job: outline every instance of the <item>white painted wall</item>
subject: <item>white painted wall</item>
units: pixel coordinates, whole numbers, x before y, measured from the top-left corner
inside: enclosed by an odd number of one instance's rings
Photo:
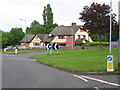
[[[51,42],[54,43],[54,42],[59,43],[65,42],[67,40],[65,39],[59,39],[57,35]]]
[[[85,35],[85,39],[88,40],[90,41],[88,42],[93,42],[90,36],[89,37],[87,32],[80,32],[80,28],[75,34],[75,42],[78,38],[78,35],[82,36]]]

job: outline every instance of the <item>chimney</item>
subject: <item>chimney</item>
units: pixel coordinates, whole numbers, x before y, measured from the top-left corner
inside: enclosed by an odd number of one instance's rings
[[[72,26],[76,26],[76,23],[72,23]]]

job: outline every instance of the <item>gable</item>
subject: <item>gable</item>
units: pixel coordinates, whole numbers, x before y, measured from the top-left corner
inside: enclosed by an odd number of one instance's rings
[[[32,42],[30,41],[34,38],[35,34],[33,35],[27,35],[20,41],[23,42]]]
[[[35,42],[39,42],[42,41],[39,37],[38,35],[34,35],[36,36],[32,39],[31,43]]]

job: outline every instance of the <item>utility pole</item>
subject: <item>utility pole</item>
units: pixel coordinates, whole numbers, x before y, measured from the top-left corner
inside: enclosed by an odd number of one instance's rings
[[[110,34],[109,43],[110,41],[109,50],[109,55],[107,57],[107,71],[109,72],[113,72],[114,70],[114,63],[113,65],[114,61],[112,53],[111,40],[112,26],[112,0],[110,0]]]
[[[112,25],[112,14],[111,16],[112,12],[112,0],[110,0],[110,35],[109,42],[110,42],[109,49],[109,55],[113,54],[112,53],[111,41],[111,37]]]
[[[118,18],[119,30],[119,39],[118,44],[119,42],[118,46],[119,44],[118,48],[119,46],[119,58],[118,62],[120,66],[120,2],[119,0],[118,7]]]
[[[73,38],[74,40],[73,33],[73,29],[71,29],[72,31],[72,51],[73,49],[73,41],[74,43]]]
[[[24,30],[25,34],[25,47],[26,45],[26,34],[27,36],[26,31],[26,20],[24,19],[20,19],[20,20],[25,22],[25,32]],[[25,49],[26,51],[26,48]]]

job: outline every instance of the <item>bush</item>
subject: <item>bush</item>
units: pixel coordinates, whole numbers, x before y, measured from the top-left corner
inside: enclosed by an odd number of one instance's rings
[[[100,46],[100,42],[91,42],[89,43],[82,44],[85,46]],[[102,42],[102,46],[109,46],[109,42]]]
[[[76,45],[80,46],[84,45],[83,44],[82,40],[77,40],[76,43]]]

